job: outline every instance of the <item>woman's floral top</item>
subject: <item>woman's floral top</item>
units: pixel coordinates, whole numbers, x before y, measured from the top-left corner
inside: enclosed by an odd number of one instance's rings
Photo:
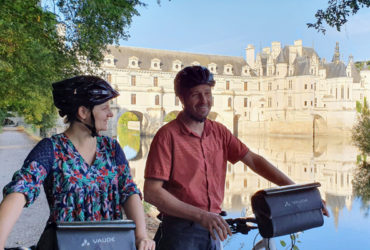
[[[122,219],[122,215],[121,208],[128,197],[134,194],[141,195],[132,179],[127,161],[122,150],[117,141],[105,136],[97,136],[97,147],[95,160],[91,166],[87,164],[69,139],[63,133],[41,140],[30,153],[26,159],[22,168],[15,173],[11,182],[3,189],[4,195],[14,192],[19,192],[24,194],[27,200],[26,207],[32,204],[39,194],[41,185],[43,185],[50,208],[50,213],[49,222],[64,221],[93,221]]]

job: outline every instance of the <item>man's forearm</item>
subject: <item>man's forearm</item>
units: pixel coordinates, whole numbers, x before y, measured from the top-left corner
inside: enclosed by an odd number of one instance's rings
[[[149,182],[149,185],[147,180],[144,186],[144,200],[158,208],[162,212],[168,215],[177,217],[197,222],[200,222],[203,213],[206,213],[206,211],[181,201],[171,194],[166,190],[162,187],[157,187],[153,188]]]
[[[249,152],[243,159],[242,161],[246,164],[256,173],[261,176],[277,185],[281,185],[279,186],[294,184],[294,182],[286,175],[281,171],[275,167],[263,157],[252,152]]]

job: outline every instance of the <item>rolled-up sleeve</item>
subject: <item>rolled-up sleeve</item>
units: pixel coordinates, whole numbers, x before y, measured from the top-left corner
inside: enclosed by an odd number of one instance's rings
[[[54,161],[53,144],[49,138],[45,138],[38,143],[32,150],[27,157],[21,169],[15,172],[13,176],[12,181],[5,186],[3,190],[3,196],[16,192],[24,194],[26,198],[26,202],[25,206],[28,207],[33,203],[40,193],[40,189],[44,181],[47,176],[52,165]]]
[[[32,161],[25,165],[19,170],[14,173],[13,177],[11,182],[4,187],[3,192],[4,197],[9,194],[16,192],[24,194],[26,198],[26,202],[25,207],[30,206],[40,194],[40,189],[46,176],[47,176],[47,172],[45,168],[36,161]]]

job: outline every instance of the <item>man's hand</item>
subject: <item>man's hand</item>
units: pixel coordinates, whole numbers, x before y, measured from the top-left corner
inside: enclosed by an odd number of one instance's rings
[[[136,246],[137,250],[155,250],[155,242],[152,240],[148,238],[140,238],[136,239]]]
[[[215,232],[217,233],[221,241],[224,241],[227,237],[227,235],[232,235],[232,233],[227,222],[223,219],[221,215],[215,213],[209,212],[204,211],[204,213],[202,213],[201,218],[199,222],[202,226],[208,229],[213,239],[216,240],[217,236],[216,238]]]

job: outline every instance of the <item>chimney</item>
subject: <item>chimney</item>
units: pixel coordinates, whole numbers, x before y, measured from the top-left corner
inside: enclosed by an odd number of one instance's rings
[[[246,50],[246,61],[249,66],[253,69],[255,68],[255,49],[253,45],[251,44],[249,44],[245,50]]]

